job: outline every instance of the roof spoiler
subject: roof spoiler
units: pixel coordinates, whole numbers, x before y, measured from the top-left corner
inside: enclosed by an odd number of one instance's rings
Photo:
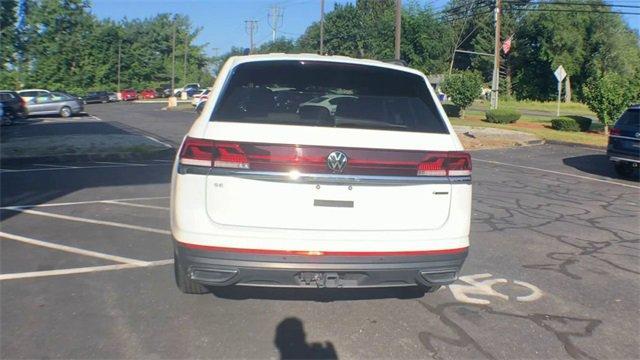
[[[383,62],[393,64],[395,65],[407,67],[408,65],[406,61],[399,59],[386,59],[388,60],[383,60]]]

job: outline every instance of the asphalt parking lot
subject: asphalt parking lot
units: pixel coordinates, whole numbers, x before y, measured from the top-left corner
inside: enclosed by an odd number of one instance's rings
[[[409,289],[381,290],[301,290],[234,288],[208,295],[182,295],[174,285],[168,208],[171,163],[165,160],[125,162],[87,162],[1,166],[0,283],[0,358],[302,358],[306,357],[440,359],[476,358],[503,359],[526,358],[625,359],[640,358],[640,183],[616,178],[602,151],[563,145],[545,145],[536,147],[474,151],[474,198],[470,253],[459,282],[426,295]],[[118,122],[177,144],[188,129],[194,113],[160,111],[158,105],[107,104],[87,107],[89,113],[106,122]]]

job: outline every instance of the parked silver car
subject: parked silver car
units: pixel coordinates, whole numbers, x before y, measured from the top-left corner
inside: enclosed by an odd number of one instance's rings
[[[60,92],[52,92],[48,94],[43,94],[33,98],[27,102],[27,111],[29,115],[52,115],[57,114],[65,118],[81,112],[84,110],[83,101],[69,94]]]

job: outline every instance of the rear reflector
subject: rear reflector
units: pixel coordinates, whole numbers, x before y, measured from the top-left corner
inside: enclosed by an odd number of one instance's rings
[[[468,251],[468,247],[448,249],[434,250],[402,251],[368,251],[364,252],[358,251],[322,251],[310,250],[306,251],[300,250],[278,250],[262,249],[236,248],[212,246],[177,242],[178,245],[189,249],[216,252],[245,253],[261,255],[296,256],[347,256],[351,257],[362,256],[414,256],[437,255],[460,254]]]

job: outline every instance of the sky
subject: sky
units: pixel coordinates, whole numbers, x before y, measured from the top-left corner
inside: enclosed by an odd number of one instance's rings
[[[271,40],[272,32],[267,20],[269,9],[272,5],[277,4],[283,9],[283,20],[282,25],[278,32],[278,37],[283,36],[294,39],[301,35],[310,24],[319,20],[320,0],[92,0],[92,12],[100,18],[110,18],[114,20],[152,17],[159,13],[176,13],[188,15],[194,25],[203,29],[196,41],[196,45],[208,44],[205,48],[206,53],[210,55],[222,54],[233,46],[249,48],[249,37],[245,30],[245,20],[258,20],[258,27],[255,37],[256,46]],[[626,15],[625,20],[634,28],[640,31],[640,16],[632,16]],[[335,3],[355,2],[355,0],[325,0],[325,13],[333,9]],[[447,0],[418,0],[419,3],[430,4],[438,9],[444,5]],[[615,0],[608,3],[623,4],[629,4],[639,0]],[[640,12],[635,8],[633,12]]]

